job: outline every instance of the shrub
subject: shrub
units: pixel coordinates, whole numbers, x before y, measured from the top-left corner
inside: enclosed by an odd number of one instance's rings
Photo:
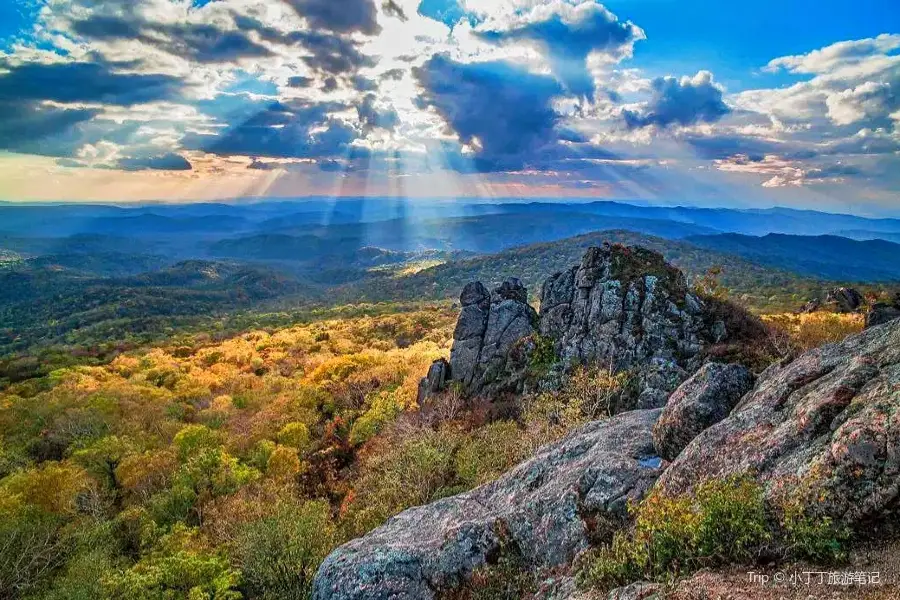
[[[296,422],[292,422],[284,426],[280,431],[278,435],[278,440],[280,444],[291,447],[301,452],[308,447],[310,440],[310,435],[308,427],[304,423]]]
[[[654,493],[632,510],[635,520],[631,531],[618,531],[610,544],[590,553],[581,564],[579,578],[584,584],[605,588],[626,584],[641,579],[663,580],[700,567],[752,560],[769,538],[765,508],[761,487],[754,480],[744,477],[733,477],[725,480],[712,480],[700,485],[694,497],[686,495],[672,497]]]
[[[466,437],[455,456],[454,467],[461,486],[468,488],[474,488],[497,478],[522,459],[521,429],[516,423],[507,421],[498,421],[478,429]]]
[[[461,490],[455,487],[454,456],[460,442],[460,434],[447,430],[439,431],[425,430],[397,443],[378,448],[363,464],[360,476],[354,485],[351,501],[347,507],[349,528],[354,535],[360,535],[384,522],[388,518],[410,507],[425,504]]]
[[[300,473],[301,469],[301,463],[295,449],[290,446],[280,446],[275,447],[268,459],[265,470],[267,476],[283,481],[290,481]]]
[[[817,515],[798,499],[793,499],[782,506],[782,526],[787,552],[794,556],[819,562],[831,562],[840,561],[846,558],[846,545],[850,537],[850,531],[845,527],[837,525],[830,517]]]
[[[405,407],[397,398],[394,391],[383,390],[371,395],[370,408],[354,422],[351,428],[349,440],[351,444],[358,445],[364,443],[374,437],[384,426],[393,421],[402,413]]]
[[[32,507],[23,506],[9,498],[5,498],[0,490],[0,598],[15,598],[34,589],[48,574],[65,562],[66,557],[72,546],[71,539],[62,534],[63,521],[60,517],[43,512]]]
[[[789,341],[791,350],[796,351],[804,351],[830,343],[840,342],[847,337],[863,330],[865,318],[860,314],[840,314],[825,312],[816,312],[808,314],[794,314],[790,313],[764,316],[763,320],[778,332],[786,335]]]
[[[237,590],[241,574],[232,568],[224,557],[203,547],[196,531],[177,524],[171,533],[161,538],[156,547],[130,568],[111,575],[102,580],[109,598],[117,600],[240,600],[242,596]]]
[[[318,567],[337,542],[335,527],[331,520],[330,509],[327,503],[319,501],[311,501],[298,504],[291,502],[280,506],[274,514],[246,524],[239,533],[234,543],[234,556],[243,574],[249,597],[264,600],[305,600],[310,595],[313,578]]]

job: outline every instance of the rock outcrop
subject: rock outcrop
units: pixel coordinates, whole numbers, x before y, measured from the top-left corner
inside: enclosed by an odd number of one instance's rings
[[[628,370],[632,377],[627,390],[613,408],[613,412],[636,409],[650,409],[664,406],[670,394],[700,366],[703,348],[725,340],[728,334],[724,321],[715,318],[700,299],[689,290],[683,274],[659,254],[643,248],[608,244],[588,250],[580,265],[552,276],[543,284],[539,316],[528,303],[528,292],[516,278],[505,282],[490,294],[481,282],[467,283],[460,297],[462,308],[454,334],[454,340],[445,383],[458,382],[466,395],[495,397],[524,391],[530,356],[536,346],[535,333],[552,342],[556,357],[555,375],[563,374],[578,364],[598,364],[617,373]],[[420,400],[437,391],[431,374],[420,385]]]
[[[883,302],[875,303],[870,309],[866,316],[866,327],[868,328],[884,324],[896,319],[900,318],[900,292],[898,292],[890,302]]]
[[[670,398],[653,430],[654,445],[659,456],[669,461],[674,460],[689,443],[706,429],[726,418],[741,399],[753,387],[754,377],[750,371],[741,365],[727,365],[716,363],[708,363],[676,390]]]
[[[460,297],[462,309],[456,326],[450,360],[450,380],[459,382],[469,394],[520,391],[527,359],[520,353],[515,352],[519,343],[533,334],[538,320],[537,313],[528,303],[527,289],[516,279],[509,279],[491,293],[479,281],[466,285]]]
[[[883,519],[900,509],[900,319],[850,337],[840,343],[812,350],[788,364],[771,366],[759,379],[754,391],[745,396],[730,416],[694,439],[665,472],[656,487],[666,493],[685,493],[706,479],[746,473],[754,474],[765,486],[767,499],[775,506],[786,497],[801,495],[800,501],[817,512],[851,526],[868,519]]]
[[[636,397],[628,408],[657,408],[663,406],[671,393],[698,365],[695,359],[705,345],[720,341],[728,335],[722,322],[710,323],[701,300],[689,290],[683,274],[665,261],[660,254],[641,248],[606,244],[601,248],[589,248],[580,265],[553,276],[544,283],[541,298],[540,333],[554,340],[560,360],[565,365],[596,363],[607,365],[614,371],[635,370]]]
[[[606,421],[590,423],[559,442],[546,447],[496,481],[461,495],[403,512],[369,534],[337,549],[325,560],[315,578],[313,598],[317,600],[430,600],[442,591],[456,588],[478,567],[494,559],[504,546],[514,545],[528,564],[537,567],[552,567],[567,564],[588,547],[595,523],[624,517],[628,502],[641,499],[659,476],[659,461],[655,458],[651,430],[661,411],[632,411]]]
[[[849,313],[856,312],[864,305],[865,301],[862,295],[855,288],[839,287],[831,290],[826,294],[825,303],[832,312]]]

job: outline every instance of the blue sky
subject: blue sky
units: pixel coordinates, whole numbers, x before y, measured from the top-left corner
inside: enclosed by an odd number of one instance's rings
[[[710,2],[694,0],[203,0],[28,0],[0,3],[0,200],[190,201],[242,197],[332,195],[637,199],[661,203],[743,206],[787,205],[874,214],[900,213],[900,10],[894,0]]]

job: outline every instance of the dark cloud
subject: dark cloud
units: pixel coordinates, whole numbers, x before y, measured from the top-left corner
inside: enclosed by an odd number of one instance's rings
[[[690,125],[702,122],[710,123],[717,121],[731,111],[722,98],[722,89],[713,82],[712,75],[706,71],[701,71],[695,77],[678,79],[673,77],[662,77],[652,80],[652,98],[640,112],[625,111],[624,115],[628,127],[633,129],[653,125],[664,127],[675,124],[682,125]]]
[[[501,62],[463,64],[455,62],[445,56],[437,55],[428,60],[422,67],[413,70],[423,90],[418,102],[421,107],[433,107],[459,136],[464,143],[471,144],[477,139],[480,149],[477,163],[487,170],[516,169],[526,163],[528,158],[544,146],[556,143],[555,127],[559,118],[551,106],[552,99],[563,91],[555,78],[530,73],[518,67]]]
[[[359,49],[360,43],[347,35],[330,31],[326,32],[320,31],[306,30],[284,33],[249,16],[236,14],[233,17],[238,28],[242,30],[255,32],[264,40],[270,43],[289,46],[300,45],[310,53],[301,60],[314,71],[329,75],[348,75],[356,73],[360,68],[376,66],[377,62],[373,57],[363,54]]]
[[[314,81],[315,80],[309,77],[299,76],[295,76],[289,78],[287,83],[289,87],[296,88],[307,88],[311,86]]]
[[[407,70],[400,68],[395,68],[387,71],[381,74],[380,78],[383,80],[391,80],[398,81],[403,79]]]
[[[389,109],[380,109],[375,106],[376,98],[375,94],[367,94],[357,108],[358,115],[364,131],[370,131],[377,128],[381,128],[387,130],[393,130],[399,122],[399,115],[393,108]]]
[[[173,153],[169,153],[159,156],[127,158],[123,158],[117,162],[116,168],[127,171],[158,170],[181,171],[189,171],[193,168],[190,162],[180,155]]]
[[[127,18],[100,14],[72,22],[72,31],[83,37],[102,40],[121,39],[136,40],[157,48],[170,54],[187,58],[203,63],[218,63],[229,62],[242,58],[258,58],[272,56],[272,51],[250,39],[245,32],[238,30],[226,30],[207,24],[173,23],[155,23],[143,20],[132,15]]]
[[[91,102],[124,106],[179,98],[184,83],[179,79],[168,75],[117,73],[113,70],[115,66],[100,63],[70,62],[53,64],[27,63],[15,66],[6,65],[7,73],[0,76],[0,100],[17,101],[50,100],[63,103]]]
[[[769,154],[778,154],[784,152],[786,148],[785,144],[771,140],[756,137],[724,134],[708,136],[690,135],[679,138],[691,146],[700,158],[712,160],[719,159],[725,159],[736,155],[757,156],[763,156]]]
[[[337,79],[334,77],[329,77],[324,80],[321,90],[326,93],[330,93],[337,90],[339,86]]]
[[[594,91],[594,82],[586,63],[588,55],[594,52],[602,52],[618,57],[624,49],[630,47],[635,41],[643,38],[643,32],[632,23],[619,21],[617,17],[600,5],[596,4],[581,11],[577,21],[565,20],[558,14],[549,14],[545,20],[533,22],[508,30],[489,30],[477,32],[482,39],[496,43],[511,41],[528,41],[537,43],[544,47],[555,75],[563,82],[571,93],[582,96],[591,96]]]
[[[296,32],[289,37],[295,41],[301,43],[311,54],[302,59],[307,66],[314,70],[333,75],[354,73],[364,67],[374,67],[378,62],[372,57],[364,54],[359,50],[357,42],[347,37],[311,32]]]
[[[100,112],[93,109],[71,109],[48,106],[43,106],[36,102],[0,102],[0,148],[10,151],[55,156],[60,154],[60,144],[71,150],[71,141],[79,136],[75,129],[78,124],[88,121]]]
[[[340,103],[277,102],[258,107],[252,116],[240,118],[237,123],[218,135],[189,134],[181,141],[185,149],[200,150],[222,155],[244,155],[258,157],[291,158],[309,158],[330,157],[347,154],[350,143],[359,137],[360,132],[350,125],[334,118],[330,114],[348,108]]]
[[[828,165],[818,168],[813,168],[805,174],[805,178],[811,180],[822,180],[838,178],[853,177],[863,175],[863,171],[857,166],[842,164],[836,164]]]
[[[376,81],[360,75],[357,75],[350,79],[355,89],[361,92],[372,92],[378,90],[378,84]]]
[[[299,15],[305,19],[313,29],[342,33],[352,33],[357,32],[369,35],[375,35],[381,30],[377,23],[377,13],[375,4],[373,0],[285,0],[288,4],[292,6]]]
[[[408,18],[403,9],[393,0],[384,0],[382,3],[382,9],[385,14],[399,19],[405,23],[408,19]]]

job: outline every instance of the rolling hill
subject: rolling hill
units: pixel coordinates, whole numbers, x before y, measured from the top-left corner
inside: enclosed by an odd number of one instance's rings
[[[533,301],[541,294],[538,285],[548,276],[578,263],[588,247],[601,245],[605,241],[630,245],[640,245],[662,253],[668,260],[680,268],[692,279],[715,267],[722,268],[721,283],[731,290],[733,296],[754,307],[795,308],[811,297],[818,295],[825,283],[814,278],[806,278],[784,270],[762,266],[744,258],[713,250],[704,249],[685,241],[670,240],[622,230],[596,232],[553,242],[537,244],[506,250],[496,254],[450,262],[406,276],[396,277],[385,276],[344,287],[340,291],[341,297],[375,301],[421,298],[434,299],[455,298],[468,281],[479,280],[487,285],[496,284],[509,277],[518,277],[529,289]]]
[[[732,234],[709,236],[691,236],[687,241],[699,247],[740,256],[759,264],[792,271],[805,276],[842,281],[872,282],[885,281],[900,281],[900,244],[879,240],[858,241],[836,236],[802,236],[771,234],[760,237]]]

